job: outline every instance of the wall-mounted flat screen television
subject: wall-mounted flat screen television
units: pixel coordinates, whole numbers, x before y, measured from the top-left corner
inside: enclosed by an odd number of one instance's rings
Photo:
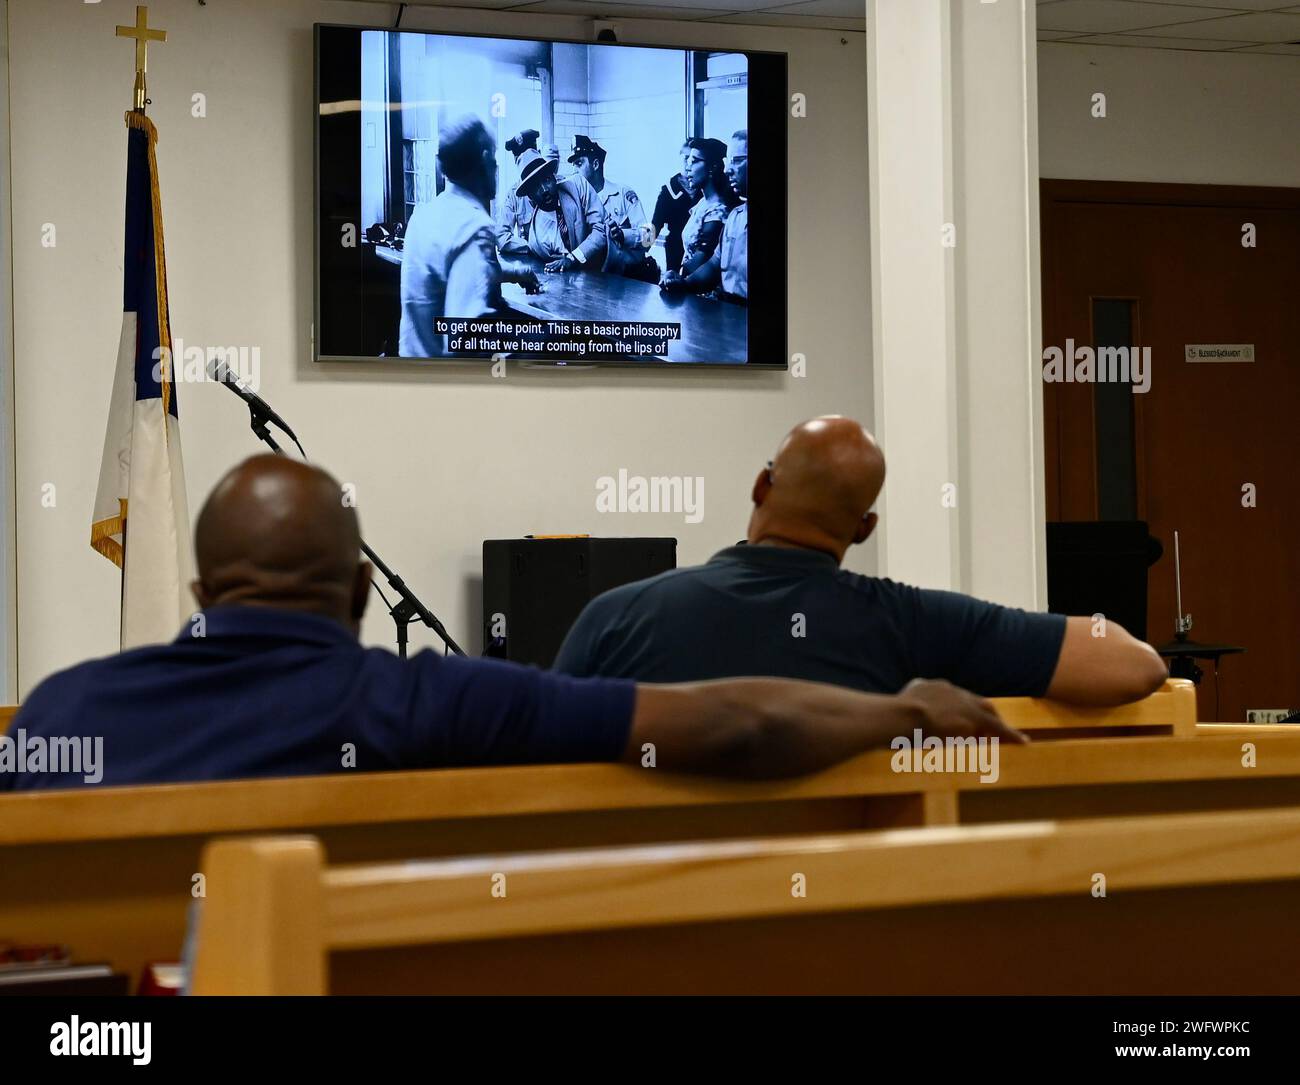
[[[320,361],[517,359],[535,364],[787,367],[787,83],[785,54],[556,41],[320,25],[316,27],[316,236],[314,357]]]

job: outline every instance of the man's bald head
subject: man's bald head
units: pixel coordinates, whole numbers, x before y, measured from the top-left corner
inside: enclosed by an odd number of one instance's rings
[[[783,438],[770,469],[760,472],[752,493],[755,508],[749,525],[748,542],[805,547],[831,553],[840,561],[849,545],[866,540],[876,523],[875,513],[868,513],[878,496],[885,480],[885,458],[871,434],[857,422],[842,416],[824,416],[799,424]]]
[[[227,473],[217,484],[199,514],[195,535],[198,576],[192,588],[201,607],[229,604],[255,605],[305,611],[333,618],[357,632],[366,601],[371,569],[360,560],[360,528],[355,510],[344,503],[339,483],[318,467],[268,453],[247,459]]]

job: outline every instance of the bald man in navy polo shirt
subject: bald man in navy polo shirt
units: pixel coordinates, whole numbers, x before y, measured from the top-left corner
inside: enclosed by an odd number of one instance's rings
[[[885,459],[873,438],[858,422],[839,416],[824,416],[799,425],[784,438],[773,461],[754,480],[747,543],[722,550],[703,566],[678,569],[597,596],[581,613],[558,653],[554,669],[565,674],[627,677],[646,682],[682,682],[745,675],[800,678],[885,694],[901,690],[917,678],[944,679],[984,696],[1035,696],[1083,704],[1114,705],[1146,696],[1161,686],[1169,673],[1156,651],[1113,622],[1105,623],[1104,637],[1095,635],[1093,619],[1026,611],[982,601],[956,592],[926,589],[853,573],[839,567],[848,548],[868,539],[878,520],[872,509],[885,480]]]
[[[930,734],[1023,739],[999,720],[988,703],[944,682],[919,683],[898,697],[872,696],[804,682],[752,679],[655,687],[620,679],[576,679],[500,661],[420,653],[408,661],[357,642],[371,579],[370,564],[361,561],[359,521],[336,481],[317,467],[266,454],[247,460],[221,479],[200,514],[195,532],[198,578],[192,587],[203,611],[169,644],[141,648],[77,666],[48,678],[31,695],[0,742],[0,790],[152,783],[474,765],[620,760],[639,765],[652,744],[658,769],[769,778],[812,771],[920,728]],[[74,772],[15,770],[14,749],[59,739],[103,739],[99,780]]]

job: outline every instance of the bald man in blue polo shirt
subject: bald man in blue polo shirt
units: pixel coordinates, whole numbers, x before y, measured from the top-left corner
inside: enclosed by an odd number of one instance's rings
[[[1103,636],[1094,635],[1094,620],[1004,607],[954,592],[925,589],[848,572],[839,566],[850,546],[866,541],[878,521],[872,508],[884,484],[885,458],[870,433],[852,419],[828,415],[799,425],[783,439],[775,458],[754,480],[747,543],[722,550],[703,566],[680,569],[615,589],[594,599],[579,616],[555,659],[555,669],[566,674],[628,677],[647,682],[683,682],[743,675],[781,676],[833,683],[866,691],[893,693],[917,678],[944,679],[984,696],[1042,696],[1079,704],[1112,705],[1144,697],[1160,687],[1169,673],[1155,650],[1108,621]]]
[[[0,743],[0,790],[153,783],[475,765],[619,760],[639,765],[652,744],[658,769],[768,778],[812,771],[920,728],[930,734],[1023,740],[982,700],[944,682],[919,683],[897,697],[870,696],[811,683],[756,679],[655,687],[620,679],[575,679],[505,662],[420,652],[409,661],[357,642],[372,570],[361,558],[358,517],[331,476],[302,462],[266,455],[246,460],[218,482],[195,526],[198,578],[192,587],[202,609],[171,644],[144,647],[77,666],[48,678],[31,694]],[[78,739],[102,740],[102,757],[92,778],[14,755]]]

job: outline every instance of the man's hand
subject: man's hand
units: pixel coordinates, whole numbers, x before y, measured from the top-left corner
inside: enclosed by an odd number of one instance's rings
[[[624,234],[622,228],[616,223],[610,222],[607,227],[608,238],[616,245],[621,247],[624,243]]]
[[[544,270],[549,273],[566,271],[569,266],[569,257],[566,255],[555,260],[549,261],[545,266]]]
[[[678,293],[685,292],[687,289],[685,282],[678,272],[669,270],[664,274],[659,284],[661,289],[665,292],[670,293]]]
[[[915,727],[935,736],[989,736],[1021,744],[1028,739],[1001,721],[987,701],[943,681],[916,680],[898,695],[871,694],[804,681],[766,678],[744,678],[671,685],[638,685],[635,715],[622,760],[638,764],[647,745],[655,748],[658,766],[669,771],[698,772],[745,778],[780,778],[813,772],[870,749],[885,747],[898,735],[910,737]]]
[[[917,710],[919,717],[917,725],[925,734],[943,737],[994,737],[1017,744],[1029,743],[1028,737],[1004,723],[987,700],[942,680],[914,679],[898,695],[899,699]]]

